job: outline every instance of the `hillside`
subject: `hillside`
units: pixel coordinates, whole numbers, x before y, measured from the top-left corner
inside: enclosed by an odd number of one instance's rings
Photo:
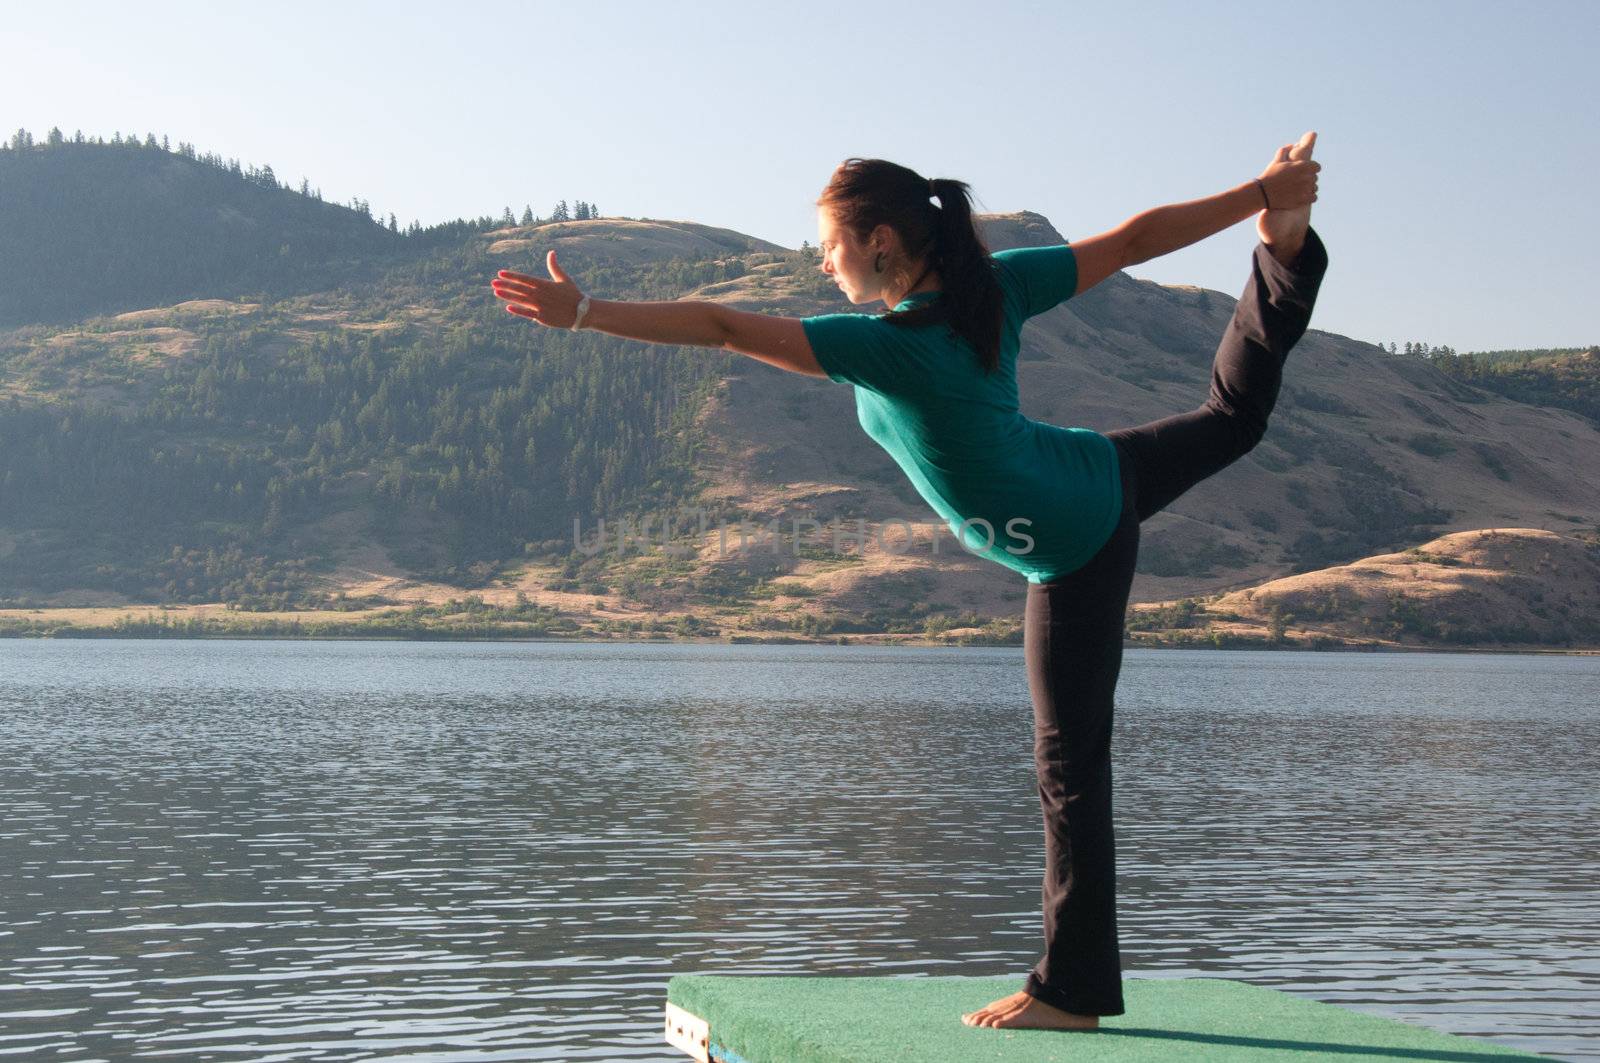
[[[92,294],[65,310],[73,319],[0,329],[0,604],[23,610],[72,606],[139,614],[146,607],[307,617],[324,608],[350,619],[468,599],[513,610],[520,598],[547,629],[713,631],[804,636],[983,629],[996,638],[1020,610],[1021,580],[925,534],[907,551],[839,549],[824,536],[784,550],[719,550],[714,531],[677,536],[674,552],[575,549],[574,521],[590,540],[598,522],[678,514],[683,521],[864,520],[872,533],[896,519],[932,528],[932,514],[856,424],[851,390],[715,351],[650,347],[596,334],[535,329],[502,313],[485,286],[497,268],[539,269],[550,246],[587,289],[615,298],[705,298],[759,311],[803,314],[847,309],[808,253],[692,222],[609,218],[515,226],[463,223],[389,241],[368,258],[352,255],[329,287],[245,296],[254,264],[161,301],[100,307]],[[1313,329],[1292,355],[1278,414],[1262,446],[1146,524],[1135,601],[1168,602],[1223,593],[1406,548],[1454,532],[1485,528],[1543,529],[1568,539],[1600,526],[1600,432],[1572,403],[1537,404],[1457,378],[1429,362]],[[1234,305],[1228,294],[1116,277],[1028,324],[1020,368],[1024,412],[1043,420],[1106,429],[1190,408],[1203,399],[1212,349]],[[1025,212],[982,219],[993,248],[1061,241],[1046,218]],[[232,195],[316,202],[221,170]],[[7,249],[0,267],[19,277],[33,269],[29,244]],[[193,224],[222,241],[232,222],[197,215]],[[282,235],[302,222],[264,212],[259,225]]]
[[[1600,525],[1600,434],[1593,423],[1567,410],[1535,406],[1460,383],[1425,361],[1387,355],[1381,348],[1312,329],[1292,354],[1278,409],[1263,445],[1144,525],[1135,600],[1166,600],[1248,585],[1288,572],[1314,569],[1411,544],[1445,531],[1485,527],[1527,526],[1574,531]],[[1038,419],[1105,430],[1191,408],[1204,398],[1210,359],[1235,302],[1227,295],[1198,288],[1161,286],[1120,275],[1028,323],[1019,373],[1024,412]],[[779,515],[816,506],[819,499],[854,513],[909,520],[926,519],[926,506],[903,486],[899,472],[856,428],[849,388],[816,384],[760,365],[740,362],[717,387],[705,417],[712,446],[705,457],[716,497],[761,500],[760,512]],[[1042,217],[1024,212],[985,219],[992,247],[1062,239]],[[1013,591],[1008,575],[948,549],[938,566],[942,579],[969,566],[984,574],[977,583]],[[763,306],[770,297],[748,287],[724,286],[716,296],[747,306]],[[976,591],[971,603],[993,611],[1003,607],[1004,596]],[[841,453],[840,440],[859,443]]]
[[[116,145],[64,143],[0,152],[0,325],[76,321],[90,314],[164,305],[190,299],[301,292],[329,287],[372,272],[383,258],[401,251],[406,240],[359,210],[281,188],[271,170],[247,172],[235,162],[208,161],[129,140]]]
[[[1295,645],[1531,647],[1535,646],[1600,646],[1600,537],[1580,538],[1527,529],[1487,529],[1448,534],[1404,551],[1365,558],[1351,564],[1273,580],[1256,587],[1203,599],[1135,606],[1130,624],[1136,641],[1183,645],[1201,641],[1259,640]]]
[[[1582,415],[1600,427],[1600,348],[1555,352],[1493,352],[1430,359],[1430,363],[1452,378],[1524,403],[1567,409]]]

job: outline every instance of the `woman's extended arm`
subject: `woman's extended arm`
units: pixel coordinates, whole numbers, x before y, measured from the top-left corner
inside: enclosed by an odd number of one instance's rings
[[[1263,187],[1273,209],[1294,209],[1315,202],[1320,163],[1289,159],[1290,145],[1285,145],[1257,179],[1207,198],[1159,207],[1136,215],[1115,229],[1071,244],[1078,264],[1078,294],[1121,269],[1156,258],[1195,243],[1259,213],[1264,208]]]
[[[741,353],[780,368],[813,376],[826,376],[816,359],[799,319],[744,312],[706,301],[632,302],[591,299],[581,327],[626,338],[666,344],[715,347]],[[547,256],[548,280],[502,269],[491,284],[496,295],[507,302],[507,311],[552,327],[569,328],[574,321],[582,294],[560,267],[553,249]]]

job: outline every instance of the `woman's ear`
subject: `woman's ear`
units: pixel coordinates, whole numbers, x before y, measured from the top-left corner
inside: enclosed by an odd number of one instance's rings
[[[870,239],[870,250],[892,255],[897,245],[897,239],[894,229],[886,223],[881,223],[873,229]]]

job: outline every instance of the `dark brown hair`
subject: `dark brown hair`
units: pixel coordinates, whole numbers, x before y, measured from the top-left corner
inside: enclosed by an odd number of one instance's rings
[[[886,321],[906,327],[943,322],[975,349],[986,374],[998,369],[1003,296],[986,247],[975,226],[968,183],[949,179],[928,180],[906,167],[881,159],[849,158],[837,168],[817,203],[833,212],[839,223],[864,239],[881,223],[896,231],[908,256],[915,260],[926,255],[928,265],[939,273],[942,292],[930,303],[883,315]]]

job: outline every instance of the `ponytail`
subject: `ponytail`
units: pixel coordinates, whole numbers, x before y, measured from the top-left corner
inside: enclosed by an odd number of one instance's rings
[[[945,304],[951,327],[977,350],[985,373],[993,373],[998,368],[1003,294],[994,273],[988,250],[976,228],[968,183],[949,179],[933,179],[928,184],[940,202],[934,249],[935,266],[943,282],[944,296],[933,305]]]
[[[939,273],[942,290],[938,298],[927,304],[885,314],[883,320],[906,328],[942,322],[973,347],[986,374],[998,370],[1003,296],[987,249],[975,226],[968,183],[950,179],[927,180],[908,168],[884,160],[851,158],[838,168],[818,203],[835,211],[840,223],[864,236],[880,224],[888,224],[899,236],[906,253],[914,259],[926,257],[928,266]]]

